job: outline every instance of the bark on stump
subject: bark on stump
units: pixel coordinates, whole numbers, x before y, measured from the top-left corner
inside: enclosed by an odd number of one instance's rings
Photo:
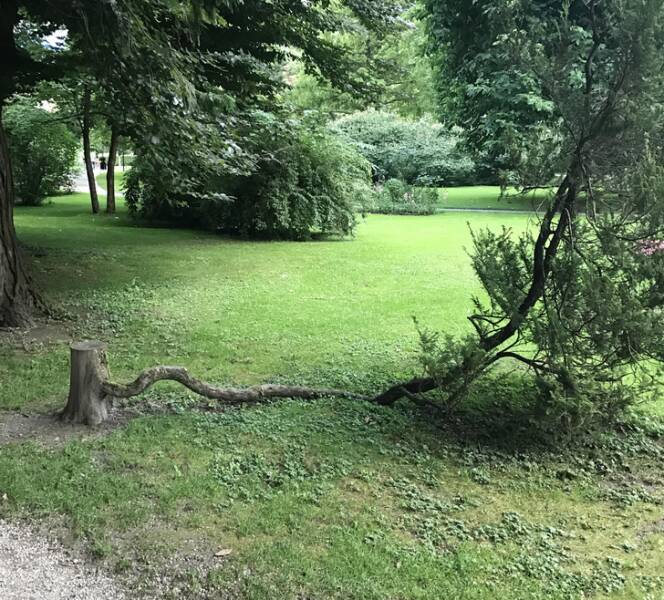
[[[74,342],[70,347],[71,351],[70,384],[68,402],[60,416],[63,421],[77,424],[98,425],[107,419],[110,399],[103,389],[103,384],[108,377],[108,371],[104,343],[97,341]]]

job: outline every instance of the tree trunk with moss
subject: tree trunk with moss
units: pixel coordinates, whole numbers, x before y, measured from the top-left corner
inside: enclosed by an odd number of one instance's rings
[[[0,327],[23,327],[31,324],[38,300],[22,262],[13,222],[14,192],[10,160],[5,133],[1,123],[2,115],[2,107],[0,103]]]

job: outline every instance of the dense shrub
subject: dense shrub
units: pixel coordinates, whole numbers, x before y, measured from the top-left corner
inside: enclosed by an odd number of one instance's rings
[[[239,136],[244,142],[243,152],[252,157],[252,165],[243,172],[233,172],[209,177],[203,190],[192,193],[182,192],[174,193],[164,188],[160,170],[154,163],[139,156],[127,179],[127,201],[132,212],[148,219],[176,220],[181,223],[250,236],[289,239],[303,239],[317,233],[346,235],[352,232],[355,222],[354,210],[370,193],[370,166],[359,153],[330,134],[296,121],[282,120],[272,115],[257,113],[252,116],[251,126]]]
[[[211,102],[200,103],[192,112],[171,114],[170,118],[176,120],[176,125],[167,121],[141,124],[141,129],[132,136],[133,159],[129,170],[124,179],[125,200],[131,214],[146,221],[167,225],[188,226],[202,226],[207,213],[216,209],[217,204],[230,201],[227,195],[215,191],[215,182],[228,173],[242,172],[251,166],[247,156],[237,144],[235,132],[229,127],[229,118],[222,102],[213,98]]]
[[[12,165],[17,202],[28,205],[38,205],[45,197],[53,194],[71,185],[71,179],[75,169],[78,140],[76,136],[64,123],[55,121],[53,115],[41,108],[33,105],[25,100],[20,100],[3,109],[3,119],[6,131]]]
[[[371,197],[370,201],[362,204],[362,211],[369,212],[387,214],[416,215],[429,215],[434,213],[438,204],[438,191],[432,188],[414,187],[405,183],[398,179],[389,179],[383,184],[379,184]]]
[[[260,155],[255,169],[250,175],[232,178],[226,190],[234,198],[232,203],[222,206],[220,224],[225,228],[242,234],[289,238],[305,238],[315,231],[330,234],[350,234],[355,224],[354,208],[365,196],[370,195],[370,166],[355,150],[327,133],[297,126],[289,132],[281,127],[268,126],[255,151]]]
[[[664,160],[646,144],[639,159],[621,173],[611,173],[609,182],[622,192],[593,192],[598,205],[609,201],[614,208],[573,223],[573,236],[563,238],[554,260],[548,250],[539,256],[550,261],[545,281],[538,283],[538,269],[533,273],[533,262],[546,235],[527,230],[517,234],[510,229],[473,231],[472,266],[484,289],[486,301],[474,297],[475,312],[468,317],[476,333],[462,338],[425,330],[420,332],[422,366],[438,390],[440,404],[452,408],[466,398],[469,388],[500,361],[508,358],[532,373],[537,390],[533,413],[539,423],[568,434],[598,425],[612,424],[637,403],[654,401],[661,396],[664,367],[664,241],[651,235],[664,229]],[[502,336],[505,328],[516,316],[516,334],[492,347],[492,335]],[[524,313],[524,299],[537,284],[542,286],[542,296]]]
[[[443,125],[426,120],[408,121],[390,113],[373,111],[365,111],[346,116],[334,122],[331,126],[332,131],[344,138],[368,159],[373,166],[375,180],[400,179],[411,185],[440,186],[463,185],[473,183],[474,175],[474,165],[471,159],[462,152],[458,144],[458,131],[445,129]]]

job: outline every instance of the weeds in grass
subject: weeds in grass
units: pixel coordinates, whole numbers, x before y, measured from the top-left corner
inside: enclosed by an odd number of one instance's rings
[[[534,427],[528,389],[503,374],[475,389],[464,409],[442,418],[404,404],[393,409],[334,399],[314,403],[286,401],[256,407],[198,411],[199,401],[164,385],[141,399],[150,410],[104,438],[69,442],[50,448],[24,442],[0,448],[0,515],[58,520],[127,578],[157,580],[169,573],[174,597],[361,599],[559,600],[586,597],[619,600],[660,600],[664,593],[664,531],[661,512],[664,426],[658,417],[640,415],[609,432],[588,431],[571,441]],[[205,379],[218,382],[295,381],[370,391],[414,368],[415,336],[409,314],[428,315],[433,327],[446,328],[464,316],[473,286],[464,251],[467,214],[405,219],[371,216],[352,244],[325,242],[309,245],[239,243],[188,232],[128,227],[124,219],[95,221],[56,203],[39,214],[18,212],[19,233],[32,245],[47,249],[35,267],[54,300],[77,318],[76,333],[110,340],[111,372],[120,380],[168,357]],[[67,349],[61,342],[30,352],[0,349],[0,407],[31,411],[63,406],[67,383]],[[480,215],[481,225],[509,221],[516,228],[525,227],[525,217]],[[72,238],[99,250],[90,256],[72,247]],[[414,282],[412,291],[397,287],[406,274]],[[214,556],[220,547],[233,549],[223,560]]]

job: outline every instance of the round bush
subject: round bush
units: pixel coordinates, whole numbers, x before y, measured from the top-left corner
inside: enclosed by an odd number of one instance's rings
[[[445,129],[443,125],[425,119],[410,121],[393,114],[371,110],[352,114],[335,121],[331,126],[332,131],[339,135],[356,148],[373,166],[375,181],[399,179],[409,184],[434,187],[472,184],[474,177],[474,165],[472,160],[459,149],[457,131]]]
[[[364,196],[371,196],[369,164],[356,150],[325,131],[291,120],[284,120],[275,115],[262,113],[253,115],[250,128],[240,136],[243,141],[243,152],[253,157],[253,166],[244,173],[228,173],[208,178],[201,189],[194,193],[173,193],[164,188],[162,170],[139,155],[126,182],[126,199],[131,211],[147,219],[173,221],[252,237],[302,239],[318,234],[346,235],[352,233],[355,223],[355,207],[362,204]]]

